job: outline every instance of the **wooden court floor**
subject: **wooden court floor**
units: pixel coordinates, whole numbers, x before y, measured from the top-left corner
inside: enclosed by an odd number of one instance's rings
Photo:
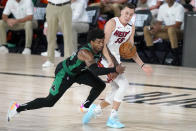
[[[28,56],[17,54],[9,54],[7,55],[0,55],[0,131],[196,131],[196,68],[190,68],[169,66],[157,65],[152,65],[154,72],[152,76],[148,77],[142,71],[135,63],[123,63],[127,66],[125,75],[126,75],[130,85],[127,91],[119,111],[119,115],[121,122],[125,124],[126,127],[122,129],[114,129],[106,127],[106,122],[110,112],[111,106],[107,107],[103,112],[102,116],[92,120],[88,125],[84,126],[82,125],[81,120],[83,115],[79,110],[79,106],[86,98],[91,88],[83,85],[74,84],[55,105],[53,108],[44,108],[37,110],[22,112],[10,122],[8,124],[6,117],[8,108],[11,101],[16,101],[19,103],[24,103],[39,97],[44,97],[48,95],[49,89],[53,80],[55,68],[50,68],[42,69],[41,65],[45,62],[46,57],[35,55]],[[101,95],[95,102],[95,104],[99,103],[100,101],[110,89],[109,84]],[[58,58],[55,63],[57,63],[64,58]]]

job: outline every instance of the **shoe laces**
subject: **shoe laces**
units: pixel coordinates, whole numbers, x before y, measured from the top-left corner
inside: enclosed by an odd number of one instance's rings
[[[111,119],[115,120],[113,121],[120,123],[119,118],[117,115]]]

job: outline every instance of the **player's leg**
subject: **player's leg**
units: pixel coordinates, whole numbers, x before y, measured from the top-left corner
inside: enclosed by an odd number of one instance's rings
[[[81,75],[76,78],[76,82],[80,84],[84,84],[92,87],[92,89],[90,91],[89,95],[83,105],[84,105],[85,108],[89,108],[89,107],[93,102],[101,93],[105,88],[106,84],[98,77],[91,72],[89,71],[85,71],[81,74],[83,75]],[[84,78],[88,78],[89,79],[84,79]]]
[[[114,96],[113,100],[113,104],[111,113],[109,118],[107,122],[107,126],[114,128],[123,128],[124,126],[123,124],[119,122],[118,115],[118,110],[122,100],[124,96],[125,91],[126,91],[129,86],[128,82],[125,77],[124,75],[120,75],[113,81],[117,84],[118,84],[119,87]]]
[[[102,113],[102,110],[105,108],[108,106],[113,104],[113,102],[114,96],[119,87],[118,86],[115,82],[111,81],[110,83],[111,87],[111,91],[110,92],[106,94],[106,97],[104,101],[103,99],[100,103],[100,104],[97,105],[95,109],[96,110],[101,110],[101,111],[98,112]],[[99,113],[98,116],[100,115]]]
[[[107,94],[106,95],[105,101],[104,99],[100,104],[102,110],[103,109],[109,105],[112,105],[113,103],[114,97],[116,93],[116,91],[117,91],[119,87],[116,83],[117,82],[111,81],[110,83],[111,87],[111,91]]]
[[[23,111],[30,110],[38,109],[41,108],[46,107],[50,107],[54,106],[54,105],[61,97],[64,93],[73,83],[73,81],[69,79],[66,78],[69,77],[64,71],[62,67],[62,63],[60,63],[57,67],[55,73],[56,74],[55,79],[50,89],[50,92],[48,96],[43,98],[38,98],[34,100],[27,103],[23,104],[20,105],[15,102],[12,103],[8,111],[8,121],[10,121],[12,117],[13,117],[17,114]]]
[[[106,96],[105,100],[101,101],[101,103],[97,105],[96,109],[97,108],[104,109],[106,107],[112,104],[113,102],[113,100],[115,93],[119,87],[118,86],[111,78],[110,74],[108,74],[107,77],[107,81],[111,86],[111,90]],[[108,64],[106,60],[102,59],[102,61],[100,62],[98,62],[99,67],[108,67]]]
[[[109,92],[106,96],[106,99],[101,102],[100,104],[96,105],[90,106],[88,113],[87,112],[83,118],[84,119],[83,124],[87,124],[94,116],[97,117],[95,116],[100,116],[102,112],[102,109],[113,103],[114,96],[116,91],[117,91],[119,87],[118,86],[115,82],[111,81],[113,82],[110,82],[112,86],[112,88],[110,92],[110,94]],[[89,114],[94,114],[92,115],[87,115]]]
[[[103,100],[100,104],[96,106],[94,110],[96,110],[101,109],[101,110],[109,105],[112,105],[112,110],[109,118],[107,122],[107,126],[114,128],[122,128],[125,126],[119,122],[118,117],[118,110],[121,103],[122,99],[123,98],[126,87],[128,87],[128,83],[122,76],[118,76],[114,81],[110,82],[111,86],[111,92],[107,94],[105,100]],[[88,123],[83,123],[85,124],[89,123],[87,122]],[[96,112],[95,113],[96,115]]]
[[[83,118],[83,123],[88,123],[93,116],[95,116],[95,111],[94,113],[96,106],[97,105],[92,104],[94,100],[98,97],[105,88],[106,84],[97,76],[93,74],[93,73],[89,71],[86,71],[82,73],[83,74],[79,76],[76,81],[80,84],[83,84],[91,86],[92,88],[89,94],[89,95],[83,105],[84,108],[89,108],[88,112],[87,113]],[[84,77],[87,78],[89,79],[84,79]],[[90,109],[89,107],[90,105]],[[101,111],[100,109],[99,111]]]

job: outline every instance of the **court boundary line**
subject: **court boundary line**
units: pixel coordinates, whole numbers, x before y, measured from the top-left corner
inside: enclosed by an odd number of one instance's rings
[[[170,88],[171,90],[171,88],[175,89],[186,90],[193,90],[191,91],[196,90],[196,88],[186,87],[171,86],[165,85],[154,85],[150,84],[138,83],[129,83],[129,85],[134,86],[142,86],[149,87],[158,88],[156,87],[163,88]],[[5,75],[10,75],[25,76],[34,77],[49,78],[55,78],[52,76],[38,75],[32,74],[28,74],[18,73],[4,72],[0,72],[0,74]]]

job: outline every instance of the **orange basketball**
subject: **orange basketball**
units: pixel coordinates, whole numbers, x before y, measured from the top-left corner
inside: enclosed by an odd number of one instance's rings
[[[131,59],[136,53],[136,46],[131,44],[130,42],[126,42],[122,44],[121,45],[119,49],[120,55],[123,59]]]

